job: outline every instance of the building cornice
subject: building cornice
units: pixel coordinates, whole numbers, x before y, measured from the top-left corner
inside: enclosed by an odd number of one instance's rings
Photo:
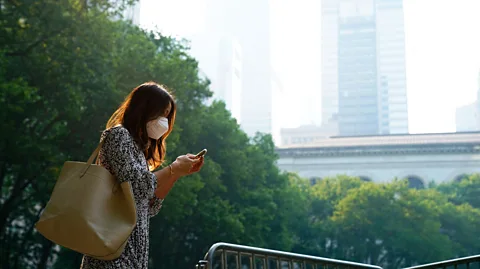
[[[480,143],[440,143],[438,144],[392,145],[381,145],[338,147],[300,147],[296,148],[292,147],[288,148],[277,148],[276,151],[280,158],[311,157],[326,157],[361,156],[377,156],[400,155],[419,155],[442,154],[480,154]]]

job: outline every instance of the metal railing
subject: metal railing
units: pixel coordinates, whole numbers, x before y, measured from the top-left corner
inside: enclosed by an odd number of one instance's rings
[[[334,268],[339,269],[349,268],[354,269],[360,268],[367,269],[383,269],[380,267],[371,265],[338,260],[318,257],[299,254],[259,248],[232,244],[224,243],[215,243],[209,250],[205,256],[204,260],[200,260],[197,264],[196,269],[328,269]]]
[[[480,269],[480,255],[474,255],[476,256],[472,256],[455,259],[438,262],[427,264],[421,265],[405,268],[403,269],[443,269],[452,268],[459,269],[463,268],[468,269],[472,269],[476,268]]]

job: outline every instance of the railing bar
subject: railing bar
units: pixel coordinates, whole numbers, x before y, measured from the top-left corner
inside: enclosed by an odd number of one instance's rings
[[[250,259],[250,267],[248,268],[253,269],[254,268],[253,263],[254,259],[254,255],[253,254],[249,257]]]
[[[362,268],[381,269],[381,267],[371,265],[339,260],[325,258],[306,255],[258,248],[222,243],[217,243],[212,246],[205,256],[205,260],[211,261],[207,267],[207,268],[212,269],[215,252],[221,251],[222,259],[221,257],[222,265],[222,269],[227,269],[228,265],[228,257],[230,254],[237,255],[236,267],[244,265],[242,261],[242,255],[244,254],[253,259],[251,265],[255,264],[254,268],[258,267],[255,263],[255,257],[265,257],[264,264],[267,267],[264,269],[272,269],[268,263],[268,258],[274,258],[278,261],[276,263],[278,267],[280,259],[297,260],[299,267],[298,269],[310,269],[306,266],[307,261],[317,264],[321,264],[325,265],[330,264],[335,268],[341,269],[348,268]],[[290,269],[296,269],[293,264],[289,264]],[[328,267],[323,266],[323,268],[332,268]],[[316,266],[314,267],[318,268],[320,267]],[[479,254],[478,258],[480,258]]]
[[[274,250],[262,249],[244,246],[239,246],[227,244],[225,246],[221,245],[217,247],[222,247],[229,251],[242,251],[265,255],[266,253],[273,254],[277,257],[291,258],[304,259],[312,260],[318,262],[326,262],[334,264],[341,264],[347,266],[355,266],[361,268],[375,268],[379,269],[379,267],[366,264],[362,264],[354,263],[348,261],[336,260],[326,258],[310,256],[301,254],[283,252]]]
[[[226,268],[228,263],[227,262],[227,253],[224,249],[222,252],[222,269],[228,269]]]
[[[469,264],[480,260],[480,255],[474,255],[476,256],[472,256],[455,259],[443,261],[428,264],[413,266],[414,267],[403,268],[406,269],[412,269],[431,268],[441,268],[445,269],[450,268],[462,268],[457,265],[467,265],[467,268],[470,268]]]
[[[263,254],[255,253],[251,253],[251,255],[253,255],[257,257],[265,257],[265,255]]]

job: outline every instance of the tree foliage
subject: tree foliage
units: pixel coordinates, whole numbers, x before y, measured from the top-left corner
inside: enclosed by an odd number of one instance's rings
[[[189,55],[188,44],[184,41],[143,30],[119,18],[122,8],[132,1],[78,0],[55,1],[51,0],[0,0],[0,181],[0,268],[79,268],[81,255],[54,245],[36,232],[34,225],[49,196],[63,162],[67,160],[85,160],[95,147],[107,119],[130,90],[140,83],[151,80],[161,82],[174,93],[178,101],[178,116],[174,131],[168,140],[168,157],[171,161],[178,155],[209,148],[206,163],[201,172],[180,180],[169,195],[159,216],[152,219],[151,228],[150,264],[152,268],[192,268],[212,243],[223,241],[376,264],[388,269],[473,254],[480,248],[478,237],[480,224],[479,175],[472,175],[460,181],[420,190],[411,189],[404,180],[382,185],[342,176],[322,180],[313,186],[295,174],[280,172],[275,164],[277,158],[274,145],[269,135],[246,136],[221,102],[205,103],[211,95],[208,79],[200,78],[197,61]]]

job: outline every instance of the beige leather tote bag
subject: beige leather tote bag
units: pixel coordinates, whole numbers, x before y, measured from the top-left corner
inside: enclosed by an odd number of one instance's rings
[[[128,181],[120,184],[112,174],[102,166],[93,163],[103,144],[103,140],[92,154],[86,163],[69,161],[65,162],[54,188],[50,199],[36,224],[36,229],[46,238],[59,245],[101,260],[111,260],[119,257],[123,251],[130,235],[136,224],[136,209],[131,185]]]

